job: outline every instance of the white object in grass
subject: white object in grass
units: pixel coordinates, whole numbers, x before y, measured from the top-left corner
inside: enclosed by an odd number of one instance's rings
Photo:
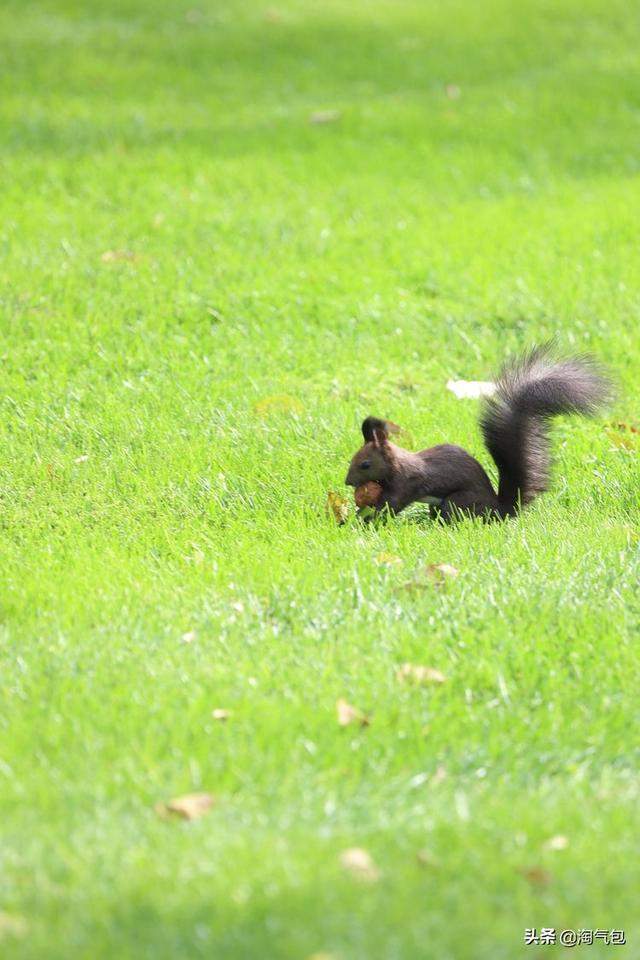
[[[496,391],[496,385],[492,382],[455,380],[450,379],[446,385],[449,390],[454,393],[458,399],[477,398],[484,396],[490,396]]]

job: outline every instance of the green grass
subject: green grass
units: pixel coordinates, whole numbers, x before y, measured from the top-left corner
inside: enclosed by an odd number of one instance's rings
[[[0,952],[4,960],[188,960],[303,960],[319,952],[338,960],[502,960],[575,955],[560,948],[523,946],[524,927],[626,928],[628,947],[582,946],[583,957],[638,956],[639,678],[640,473],[635,450],[614,444],[604,422],[638,417],[640,20],[636,6],[621,0],[507,0],[352,3],[103,0],[100,4],[6,0],[0,12],[2,44],[0,244],[1,407]],[[409,430],[413,447],[457,441],[484,460],[475,401],[458,401],[444,388],[448,378],[486,379],[506,356],[552,335],[564,350],[592,350],[612,367],[621,388],[607,418],[556,425],[554,488],[515,522],[438,527],[417,511],[377,529],[334,525],[323,512],[327,491],[341,486],[365,414],[386,415]],[[196,789],[215,793],[217,806],[198,822],[166,822],[154,812],[156,803]],[[402,590],[426,563],[455,564],[461,574],[444,589]],[[367,848],[381,872],[377,883],[359,882],[339,864],[342,850]],[[443,685],[411,687],[395,679],[403,661],[433,666],[449,678]],[[340,696],[371,714],[371,726],[339,728],[334,708]],[[311,113],[338,110],[332,123],[310,124]],[[216,706],[233,711],[227,724],[211,719]],[[383,551],[403,560],[390,567],[375,562]],[[570,841],[563,851],[546,846],[558,834]]]

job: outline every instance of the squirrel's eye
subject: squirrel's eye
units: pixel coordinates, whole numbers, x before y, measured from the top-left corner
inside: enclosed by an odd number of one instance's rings
[[[361,469],[366,470],[370,468],[370,461],[366,460],[365,460],[361,462],[360,467]]]

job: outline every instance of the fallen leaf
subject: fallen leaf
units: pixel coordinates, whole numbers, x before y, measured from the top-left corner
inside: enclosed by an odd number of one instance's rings
[[[438,785],[442,782],[447,778],[447,774],[444,766],[440,765],[437,768],[430,781],[432,786]]]
[[[222,708],[216,708],[212,710],[212,715],[213,719],[223,722],[227,720],[231,716],[231,712],[229,710]]]
[[[440,684],[446,682],[446,676],[438,670],[427,666],[417,665],[406,662],[397,670],[397,679],[403,682],[408,681],[420,684],[426,684],[431,683]]]
[[[549,872],[539,867],[529,867],[519,868],[518,871],[531,885],[538,887],[543,887],[549,885],[552,878]]]
[[[401,565],[403,562],[402,558],[398,556],[388,553],[382,552],[376,556],[375,561],[379,565],[385,565],[389,566],[396,565]]]
[[[356,707],[350,704],[345,700],[341,698],[336,703],[337,718],[339,726],[347,726],[355,723],[361,726],[367,726],[371,723],[369,717]]]
[[[77,457],[74,461],[75,464],[80,464],[88,461],[89,460],[89,456],[88,454],[84,454]]]
[[[440,588],[444,587],[447,581],[455,578],[459,575],[459,571],[450,564],[442,563],[444,564],[430,564],[420,570],[417,576],[410,580],[406,581],[401,585],[401,589],[409,591],[422,590],[433,587]]]
[[[167,803],[157,804],[156,811],[162,816],[168,816],[173,815],[186,820],[193,820],[198,819],[206,814],[210,809],[214,802],[214,798],[211,794],[205,793],[194,793],[175,798]]]
[[[344,497],[330,490],[327,496],[327,505],[326,503],[327,512],[334,517],[335,521],[339,524],[345,523],[348,518],[350,506],[349,501]]]
[[[562,835],[556,835],[547,840],[544,845],[547,850],[558,851],[566,849],[569,845],[569,841],[567,837]]]
[[[425,572],[428,578],[436,585],[442,585],[449,579],[454,579],[459,575],[459,571],[452,565],[445,563],[439,564],[430,564],[425,568]]]
[[[640,427],[634,424],[630,424],[625,422],[617,422],[615,425],[617,429],[623,431],[627,431],[636,434],[640,434]]]
[[[310,114],[309,119],[309,123],[318,125],[331,123],[340,119],[340,111],[336,110],[325,110],[321,111],[317,111]]]
[[[491,382],[471,381],[458,380],[456,381],[450,379],[446,385],[447,389],[454,393],[458,399],[477,398],[484,396],[489,396],[495,393],[496,387],[495,383]]]
[[[15,915],[0,911],[0,941],[8,937],[20,938],[26,935],[28,928],[27,921],[21,916]]]
[[[297,398],[287,395],[279,394],[266,397],[255,403],[254,408],[255,413],[262,417],[265,417],[273,414],[294,413],[301,413],[303,410],[303,404]]]
[[[622,432],[612,429],[608,429],[604,431],[611,441],[616,447],[632,451],[637,451],[638,447],[638,442],[637,438],[633,436],[634,431],[628,433]]]
[[[181,642],[185,644],[190,644],[195,640],[196,636],[196,631],[188,631],[183,633],[181,637]]]
[[[422,849],[416,852],[416,859],[419,865],[426,868],[434,868],[438,866],[438,862],[429,850],[425,849]]]
[[[141,258],[132,251],[119,249],[121,250],[109,250],[104,252],[100,258],[103,263],[108,263],[125,261],[134,262],[138,261]]]
[[[365,850],[361,848],[349,848],[341,853],[340,860],[341,866],[359,880],[370,883],[375,882],[380,878],[380,872],[369,853]]]

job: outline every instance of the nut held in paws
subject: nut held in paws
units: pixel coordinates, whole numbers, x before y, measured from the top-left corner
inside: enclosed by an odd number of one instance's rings
[[[355,503],[358,508],[369,506],[375,506],[378,502],[382,493],[382,486],[378,483],[374,481],[369,481],[355,488]]]

